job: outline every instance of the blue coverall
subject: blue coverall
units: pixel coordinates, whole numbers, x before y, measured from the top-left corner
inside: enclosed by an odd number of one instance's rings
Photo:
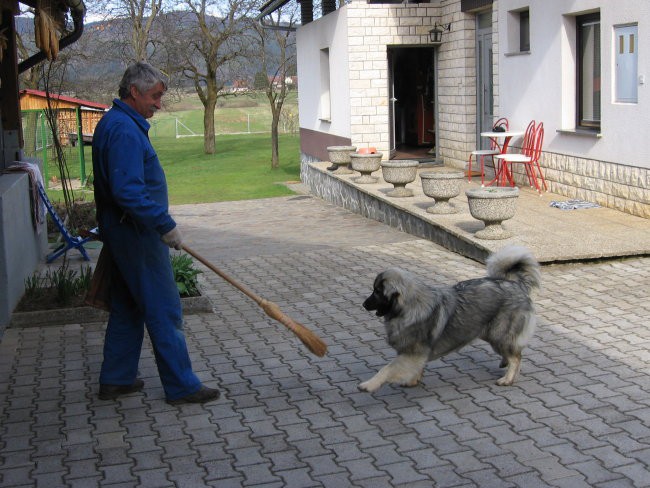
[[[99,122],[94,133],[92,151],[94,175],[94,189],[100,235],[113,262],[111,282],[111,310],[105,336],[104,355],[100,376],[100,384],[115,385],[131,385],[136,378],[143,339],[145,323],[152,343],[159,374],[167,400],[174,400],[194,393],[200,389],[201,383],[193,372],[182,327],[182,309],[169,257],[169,249],[161,240],[161,236],[177,226],[168,211],[168,196],[165,175],[148,137],[149,124],[144,117],[119,99],[114,99],[112,107]]]

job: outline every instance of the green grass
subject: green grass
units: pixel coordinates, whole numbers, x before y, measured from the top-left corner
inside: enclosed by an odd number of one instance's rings
[[[300,169],[299,140],[296,135],[280,135],[280,168],[275,170],[271,169],[271,143],[269,134],[252,134],[250,135],[227,135],[217,136],[215,154],[207,155],[203,153],[203,138],[167,139],[156,139],[152,140],[165,171],[168,183],[171,204],[203,203],[265,198],[293,194],[282,182],[299,180]]]
[[[252,132],[270,132],[271,116],[268,100],[262,93],[251,95],[225,96],[219,99],[215,114],[215,129],[218,134],[230,134]],[[203,111],[202,106],[195,95],[189,95],[179,102],[166,104],[163,111],[159,112],[151,121],[152,125],[151,133],[152,137],[176,137],[176,119],[187,128],[180,126],[179,133],[184,134],[190,134],[189,130],[196,134],[203,134]],[[297,92],[291,91],[285,102],[285,109],[297,114]]]
[[[297,134],[280,134],[280,168],[271,170],[270,108],[262,94],[253,98],[240,96],[222,98],[215,114],[217,130],[215,155],[206,155],[203,151],[203,136],[176,138],[174,126],[176,117],[198,134],[203,134],[203,110],[196,97],[189,97],[168,107],[152,119],[151,140],[165,171],[169,189],[170,205],[265,198],[293,194],[282,182],[300,180],[299,138]],[[79,178],[80,172],[79,155],[75,151],[66,157],[71,178]],[[86,176],[92,178],[92,160],[90,147],[85,147]],[[74,191],[75,199],[92,200],[92,188]],[[62,191],[48,189],[48,195],[52,201],[63,201]],[[59,175],[52,157],[49,164],[48,175]],[[287,102],[290,107],[298,104],[294,93]],[[262,134],[246,133],[250,114],[250,132],[266,131]]]

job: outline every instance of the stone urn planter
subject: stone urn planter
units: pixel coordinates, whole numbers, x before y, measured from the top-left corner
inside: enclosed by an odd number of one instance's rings
[[[395,197],[408,197],[413,196],[413,191],[405,186],[416,179],[419,162],[411,160],[393,160],[381,162],[383,180],[394,185],[394,189],[388,192],[386,196]]]
[[[382,153],[374,152],[376,153],[354,153],[350,155],[351,161],[351,167],[353,170],[361,173],[361,177],[354,178],[354,181],[359,184],[368,184],[377,183],[378,178],[370,175],[372,173],[379,170],[381,166]]]
[[[465,191],[468,201],[470,213],[475,218],[484,222],[485,228],[478,231],[474,234],[477,238],[494,240],[512,237],[513,233],[504,229],[501,224],[504,221],[511,218],[515,215],[516,207],[516,202],[519,195],[519,189],[515,187],[488,187],[484,188],[469,189]]]
[[[457,170],[442,170],[430,172],[421,173],[420,176],[424,194],[434,199],[434,205],[427,208],[427,213],[438,214],[447,214],[456,213],[458,210],[449,200],[460,194],[461,184],[465,177],[464,172]]]
[[[329,159],[333,166],[332,171],[336,174],[352,174],[353,172],[349,167],[351,160],[350,155],[356,151],[356,146],[328,146],[327,149],[329,155]]]

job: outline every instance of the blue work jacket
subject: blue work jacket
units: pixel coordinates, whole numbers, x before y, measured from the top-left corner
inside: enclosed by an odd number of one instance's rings
[[[107,230],[125,219],[130,219],[137,224],[154,229],[162,236],[177,225],[168,212],[168,195],[165,175],[155,151],[149,140],[148,133],[150,125],[143,116],[121,100],[115,99],[112,107],[98,123],[93,136],[92,157],[93,161],[95,198],[100,231]]]

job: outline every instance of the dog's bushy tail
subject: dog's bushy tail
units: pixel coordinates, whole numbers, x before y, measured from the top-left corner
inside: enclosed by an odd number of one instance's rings
[[[530,292],[532,289],[540,287],[541,280],[540,265],[529,250],[521,246],[507,246],[493,254],[487,260],[487,273],[489,277],[499,279],[507,279],[519,282]]]

